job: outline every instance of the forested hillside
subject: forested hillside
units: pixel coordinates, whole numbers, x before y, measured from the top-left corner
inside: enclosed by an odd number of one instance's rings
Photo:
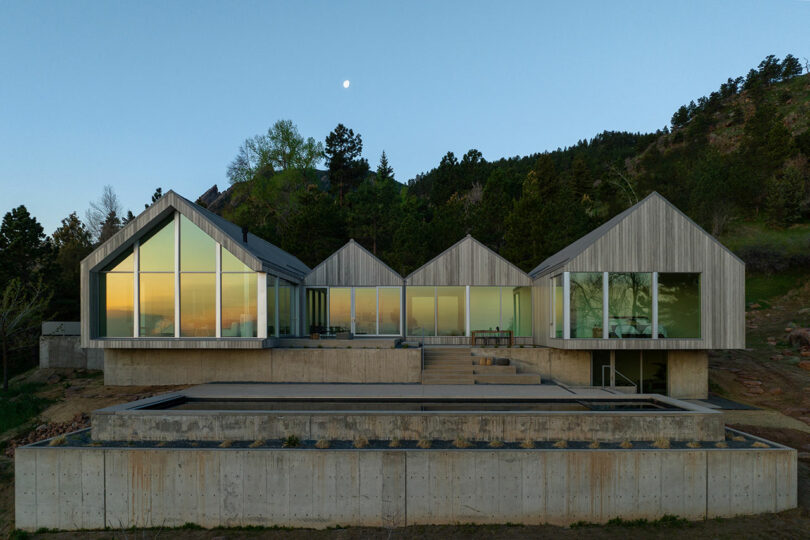
[[[673,113],[671,126],[648,134],[606,131],[570,147],[544,153],[488,161],[474,148],[459,157],[449,151],[435,168],[400,185],[384,154],[375,171],[362,156],[362,137],[340,124],[323,144],[300,136],[291,121],[280,121],[265,134],[247,140],[228,170],[232,185],[225,193],[211,188],[199,201],[315,266],[352,236],[404,275],[469,233],[526,270],[654,190],[660,192],[710,232],[720,236],[736,223],[758,221],[777,229],[810,220],[810,79],[790,54],[783,60],[770,56],[744,77],[730,78],[715,91],[684,106]],[[323,156],[326,171],[314,169]]]

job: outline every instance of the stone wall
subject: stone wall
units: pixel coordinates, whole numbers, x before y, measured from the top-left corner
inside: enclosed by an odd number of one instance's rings
[[[368,383],[419,383],[421,378],[421,351],[417,349],[388,348],[372,349],[292,349],[275,348],[228,350],[206,349],[189,350],[147,349],[105,349],[105,385],[155,385],[198,384],[210,382],[297,382]]]
[[[416,524],[495,523],[550,524],[565,525],[580,521],[603,523],[613,518],[654,520],[670,514],[693,520],[783,511],[797,506],[797,451],[783,447],[756,449],[602,450],[362,450],[176,449],[22,447],[17,450],[15,462],[15,527],[31,532],[43,527],[66,530],[143,527],[178,527],[190,522],[204,527],[269,526],[323,528],[336,525],[397,527]]]

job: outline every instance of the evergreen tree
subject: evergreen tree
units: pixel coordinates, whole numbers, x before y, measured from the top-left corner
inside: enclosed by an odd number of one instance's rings
[[[157,187],[155,191],[151,197],[151,203],[147,204],[145,204],[145,209],[147,209],[153,204],[159,200],[163,195],[161,187]],[[126,217],[124,223],[125,224],[126,222]],[[129,217],[128,215],[127,218]]]
[[[356,188],[368,174],[369,170],[368,162],[362,156],[363,143],[361,135],[354,133],[352,129],[345,127],[342,123],[338,125],[326,138],[325,152],[330,184],[332,192],[336,194],[339,205],[343,206],[345,194]]]
[[[46,239],[43,229],[36,219],[32,217],[24,205],[20,205],[4,215],[0,229],[0,258],[3,262],[0,266],[0,289],[5,287],[11,280],[18,279],[25,285],[35,282],[39,279],[47,276],[47,269],[52,251],[50,244]]]
[[[376,176],[378,180],[387,179],[394,180],[394,170],[389,164],[387,156],[384,150],[383,150],[381,155],[379,164],[376,170]]]
[[[53,244],[56,251],[55,263],[56,269],[51,281],[54,282],[54,294],[50,310],[58,320],[78,320],[80,316],[80,261],[92,251],[92,242],[90,233],[74,211],[66,218],[62,219],[60,227],[52,234]]]
[[[788,80],[793,78],[802,74],[802,66],[798,59],[789,53],[782,62],[781,67],[781,80]]]

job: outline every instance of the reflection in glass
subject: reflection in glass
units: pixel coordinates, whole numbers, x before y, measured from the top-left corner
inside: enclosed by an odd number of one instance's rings
[[[180,337],[216,337],[216,275],[212,273],[181,273],[180,280]]]
[[[642,374],[643,378],[640,393],[655,393],[665,395],[668,393],[667,384],[667,351],[657,350],[653,351],[642,351]]]
[[[216,263],[216,242],[187,218],[181,215],[180,220],[180,270],[184,272],[190,271],[201,272],[214,272]]]
[[[329,317],[330,333],[341,332],[348,332],[351,328],[351,288],[330,288],[329,305]]]
[[[222,272],[251,272],[252,270],[230,252],[222,246],[221,253],[221,258]]]
[[[134,258],[133,249],[129,248],[106,267],[102,271],[109,272],[134,272]]]
[[[357,334],[377,334],[376,325],[377,301],[376,288],[369,288],[363,287],[354,289],[355,301],[355,328],[354,332]]]
[[[142,240],[139,249],[139,264],[141,272],[174,272],[175,248],[174,238],[175,234],[173,217],[166,222],[155,230],[149,236]]]
[[[101,308],[99,312],[100,318],[99,337],[132,337],[134,322],[134,290],[133,275],[130,271],[126,273],[101,273],[99,277]]]
[[[508,294],[512,297],[513,315],[513,319],[514,323],[512,329],[516,337],[532,337],[532,306],[531,287],[518,287],[516,288],[504,288],[503,296]]]
[[[289,283],[280,279],[279,282],[279,335],[293,335],[294,308],[294,287]]]
[[[497,328],[507,329],[500,323],[500,287],[495,287],[474,286],[470,288],[470,331],[483,330],[494,330]]]
[[[442,336],[458,336],[465,335],[466,301],[466,287],[437,287],[437,335]]]
[[[174,313],[175,273],[141,273],[139,285],[139,307],[140,311],[139,318],[139,336],[144,337],[174,337]]]
[[[701,330],[700,273],[658,273],[658,329],[660,338],[701,338]]]
[[[277,277],[268,275],[267,280],[267,337],[274,337],[277,326],[276,315],[276,291],[275,284]]]
[[[435,287],[406,287],[406,305],[407,327],[407,335],[412,336],[435,336]]]
[[[253,273],[228,273],[222,275],[222,323],[221,336],[226,337],[257,337],[257,275]]]
[[[651,273],[609,273],[609,323],[610,337],[623,338],[652,338],[651,303]]]
[[[602,330],[603,322],[603,274],[595,272],[571,272],[570,277],[570,338],[603,338]]]
[[[327,324],[327,288],[311,288],[306,290],[306,304],[307,326],[310,333],[325,333]]]
[[[401,288],[379,288],[379,333],[383,335],[396,335],[400,334],[401,302]]]
[[[563,316],[564,306],[564,295],[563,276],[559,275],[552,278],[552,302],[553,306],[552,310],[553,324],[554,330],[553,335],[557,338],[563,338],[564,336],[563,328],[564,320]]]

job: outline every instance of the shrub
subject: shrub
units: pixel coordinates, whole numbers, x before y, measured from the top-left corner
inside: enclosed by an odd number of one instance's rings
[[[751,446],[755,448],[769,448],[770,446],[760,441],[754,441]]]
[[[401,445],[400,439],[395,437],[391,439],[388,446],[391,448],[399,448]]]
[[[493,440],[489,442],[489,447],[494,448],[501,448],[504,446],[504,442],[500,440],[496,439]]]
[[[527,440],[522,441],[520,445],[521,448],[526,449],[531,449],[535,448],[534,442],[530,439],[525,439]]]
[[[594,440],[587,446],[591,449],[596,449],[600,448],[600,444],[598,440]]]
[[[453,445],[458,448],[462,449],[471,447],[472,445],[468,440],[462,437],[459,437],[454,440]]]
[[[353,444],[355,448],[359,449],[368,447],[369,443],[367,439],[364,437],[360,436],[355,439]]]
[[[701,446],[700,442],[696,441],[689,441],[686,446],[690,448],[701,448]]]
[[[60,435],[50,440],[49,445],[50,446],[58,446],[65,445],[67,441],[66,442],[66,438],[64,435]]]
[[[330,442],[329,440],[321,439],[316,442],[315,447],[319,449],[328,449],[330,446]]]
[[[728,444],[724,441],[720,441],[715,443],[715,447],[720,448],[728,448]]]
[[[250,448],[257,448],[262,446],[266,443],[265,442],[264,440],[256,440],[250,444],[249,447]]]
[[[295,435],[290,435],[283,441],[282,446],[284,448],[295,448],[301,446],[301,442],[299,438]]]
[[[652,444],[653,447],[661,449],[669,449],[670,447],[670,441],[664,438],[660,438],[655,440]]]
[[[560,440],[556,442],[555,442],[553,446],[554,448],[563,449],[568,448],[568,444],[566,440]]]
[[[427,449],[431,448],[431,441],[427,439],[420,439],[417,444],[417,447],[421,449]]]
[[[230,448],[232,445],[233,441],[229,440],[223,440],[219,445],[220,448]]]
[[[624,449],[629,449],[633,447],[632,443],[628,440],[625,440],[620,443],[620,447]]]

